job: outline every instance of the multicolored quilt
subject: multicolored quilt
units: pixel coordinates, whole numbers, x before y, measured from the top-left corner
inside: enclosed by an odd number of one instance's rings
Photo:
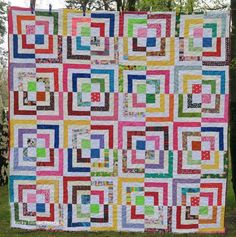
[[[9,47],[10,133],[10,188],[11,226],[28,229],[41,229],[75,231],[104,231],[165,232],[224,232],[224,222],[227,164],[227,135],[229,88],[229,12],[223,12],[189,15],[177,15],[173,12],[156,13],[146,12],[94,12],[84,15],[80,12],[66,9],[49,11],[39,10],[32,13],[30,9],[11,7],[9,11]]]

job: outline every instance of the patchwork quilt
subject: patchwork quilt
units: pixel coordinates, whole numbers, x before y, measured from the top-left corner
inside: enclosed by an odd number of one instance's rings
[[[11,226],[20,228],[74,231],[123,231],[146,232],[224,232],[224,222],[227,166],[227,134],[229,91],[229,12],[223,12],[189,15],[179,15],[173,12],[93,12],[84,14],[78,11],[65,9],[49,11],[40,9],[32,13],[29,8],[11,7],[9,11],[9,44],[10,152],[10,185]]]

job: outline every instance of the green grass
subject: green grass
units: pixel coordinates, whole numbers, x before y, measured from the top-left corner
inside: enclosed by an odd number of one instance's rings
[[[17,229],[10,228],[10,211],[8,197],[8,190],[7,186],[3,186],[5,187],[0,187],[0,237],[29,237],[33,236],[40,237],[96,237],[118,237],[122,236],[127,237],[156,237],[163,236],[159,234],[143,233],[129,233],[107,232],[96,232],[98,233],[90,232],[58,232],[36,231],[32,231]],[[226,235],[223,236],[232,237],[236,237],[236,208],[234,196],[231,183],[231,172],[229,172],[227,192],[226,207]],[[194,237],[200,236],[209,237],[220,236],[215,234],[204,235],[196,234],[183,234],[179,235],[169,234],[164,235],[167,237],[175,236]]]

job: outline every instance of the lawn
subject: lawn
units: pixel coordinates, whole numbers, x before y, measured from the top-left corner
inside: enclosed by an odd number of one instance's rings
[[[30,231],[19,229],[14,229],[10,228],[10,213],[8,199],[8,189],[5,185],[4,187],[0,187],[0,237],[29,237],[33,236],[40,237],[82,237],[111,237],[109,236],[116,237],[120,236],[129,237],[154,237],[161,236],[157,234],[143,233],[126,233],[104,232],[100,232],[96,233],[90,232],[57,232],[35,231]],[[231,179],[231,172],[229,172],[228,185],[227,191],[226,220],[226,235],[224,236],[235,237],[236,235],[236,206],[234,196],[230,179]],[[174,236],[184,236],[188,237],[193,236],[191,237],[204,236],[197,234],[190,234],[182,235],[166,234],[167,237]],[[220,236],[216,234],[203,235],[206,236],[213,237],[215,236]]]

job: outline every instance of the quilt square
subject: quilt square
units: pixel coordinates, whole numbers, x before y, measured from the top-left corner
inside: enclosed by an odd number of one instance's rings
[[[216,15],[209,12],[203,17],[199,15],[190,16],[190,15],[181,16],[180,21],[181,26],[179,32],[179,60],[178,60],[180,64],[191,64],[192,61],[194,61],[196,65],[201,65],[220,66],[229,65],[229,28],[226,26],[229,20],[229,16],[227,12],[223,12],[216,16]]]

